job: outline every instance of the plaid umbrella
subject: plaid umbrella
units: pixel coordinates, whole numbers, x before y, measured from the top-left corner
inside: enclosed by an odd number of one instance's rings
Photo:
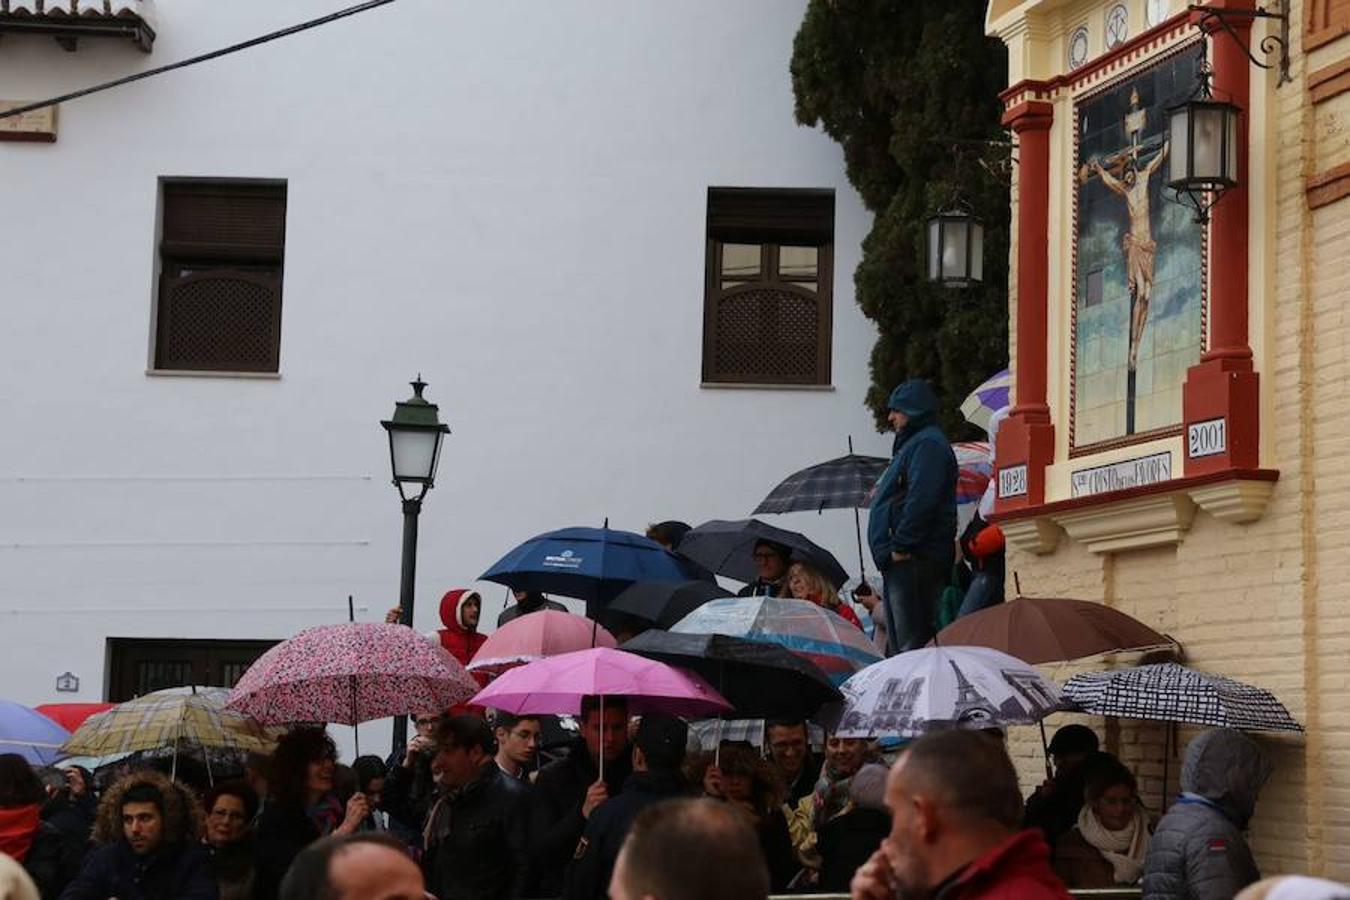
[[[74,756],[102,757],[139,751],[184,746],[224,748],[246,751],[270,752],[279,732],[265,727],[252,717],[224,708],[230,691],[226,688],[189,686],[154,692],[121,704],[87,719],[62,747],[63,753]]]
[[[1282,731],[1304,731],[1284,707],[1269,691],[1221,676],[1199,672],[1173,663],[1164,663],[1128,669],[1078,674],[1069,680],[1063,691],[1065,697],[1081,710],[1098,715],[1196,724],[1245,730]]]
[[[1009,405],[1012,380],[1009,369],[1005,369],[989,378],[968,395],[961,405],[962,413],[966,420],[988,432],[991,416],[998,410]]]
[[[887,458],[851,454],[813,465],[790,475],[775,487],[753,511],[753,515],[768,513],[785,513],[797,511],[820,511],[826,509],[866,507],[869,493],[888,465]]]

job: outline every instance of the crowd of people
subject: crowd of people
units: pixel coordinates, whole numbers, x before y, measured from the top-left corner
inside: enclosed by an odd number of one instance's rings
[[[412,737],[387,759],[366,755],[340,766],[335,744],[321,725],[287,730],[269,756],[252,755],[232,778],[216,781],[177,759],[168,778],[162,760],[92,772],[75,767],[35,769],[18,755],[0,755],[0,900],[358,900],[491,900],[495,898],[742,900],[786,893],[845,892],[860,900],[1068,897],[1068,890],[1136,886],[1156,900],[1350,896],[1343,888],[1309,879],[1274,886],[1263,883],[1243,836],[1271,767],[1254,742],[1237,732],[1215,729],[1191,740],[1181,773],[1181,799],[1160,817],[1142,804],[1134,774],[1085,725],[1065,725],[1048,745],[1054,772],[1024,801],[1000,730],[937,730],[904,744],[820,734],[804,720],[768,720],[758,741],[721,741],[707,750],[682,718],[633,714],[623,697],[588,697],[568,731],[558,719],[467,707],[417,712]],[[900,385],[889,398],[895,452],[873,498],[867,539],[883,580],[879,594],[864,584],[856,593],[862,618],[811,562],[768,540],[754,546],[757,577],[741,593],[801,599],[832,610],[892,654],[924,646],[944,621],[1002,601],[1002,535],[981,510],[957,539],[955,456],[936,422],[937,399],[924,381]],[[452,590],[440,602],[441,629],[428,636],[466,665],[481,645],[482,596],[471,590]],[[561,605],[534,591],[518,591],[498,622]],[[689,526],[671,520],[650,526],[649,536],[675,551]]]
[[[340,767],[332,741],[321,727],[295,727],[282,737],[270,758],[251,760],[245,777],[205,786],[167,776],[152,763],[130,770],[98,791],[96,778],[82,769],[35,769],[16,754],[0,755],[0,863],[0,898],[83,900],[300,900],[304,898],[576,898],[748,898],[796,892],[850,893],[854,898],[1065,898],[1069,889],[1140,887],[1145,898],[1209,900],[1238,896],[1347,897],[1347,889],[1310,878],[1298,881],[1299,893],[1273,893],[1264,885],[1243,835],[1272,767],[1251,739],[1229,729],[1207,731],[1190,741],[1181,772],[1181,799],[1157,821],[1141,803],[1134,775],[1084,725],[1063,726],[1050,744],[1054,773],[1024,801],[1000,731],[953,730],[931,732],[889,753],[870,741],[829,736],[817,755],[806,721],[770,721],[762,748],[736,740],[702,752],[683,719],[662,715],[631,716],[622,698],[590,699],[581,710],[578,736],[545,761],[540,749],[541,720],[526,716],[427,713],[416,718],[417,735],[391,764],[370,755]]]

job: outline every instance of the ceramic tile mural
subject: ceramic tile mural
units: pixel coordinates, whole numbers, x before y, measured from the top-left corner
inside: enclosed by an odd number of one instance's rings
[[[1077,103],[1077,185],[1075,383],[1073,445],[1083,446],[1177,425],[1182,420],[1181,389],[1187,369],[1199,361],[1202,344],[1202,303],[1201,230],[1188,207],[1176,201],[1166,187],[1170,169],[1165,108],[1186,98],[1195,82],[1198,46],[1163,60]]]

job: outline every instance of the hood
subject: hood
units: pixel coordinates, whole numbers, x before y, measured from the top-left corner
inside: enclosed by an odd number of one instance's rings
[[[868,763],[861,767],[853,777],[850,784],[850,796],[856,806],[860,808],[885,811],[885,788],[889,770],[886,766],[878,763]]]
[[[1214,804],[1238,826],[1245,828],[1254,812],[1258,794],[1272,773],[1273,767],[1263,753],[1252,740],[1239,732],[1229,729],[1216,729],[1204,733],[1193,739],[1187,748],[1180,775],[1181,791],[1200,796]]]
[[[906,381],[894,389],[890,395],[887,406],[891,410],[898,410],[910,418],[935,414],[939,406],[938,398],[926,380],[919,378],[914,378]]]
[[[464,626],[462,618],[463,606],[471,599],[478,599],[481,617],[482,603],[481,596],[475,591],[468,589],[454,589],[445,593],[440,602],[440,617],[445,629],[456,632],[466,632],[471,630]]]

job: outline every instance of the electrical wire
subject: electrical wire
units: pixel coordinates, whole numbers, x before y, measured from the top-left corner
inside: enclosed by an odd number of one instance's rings
[[[34,102],[0,112],[0,120],[108,90],[151,77],[211,60],[314,28],[391,3],[396,0],[368,0],[352,7],[194,57],[136,73],[107,82],[65,94],[46,100]]]

